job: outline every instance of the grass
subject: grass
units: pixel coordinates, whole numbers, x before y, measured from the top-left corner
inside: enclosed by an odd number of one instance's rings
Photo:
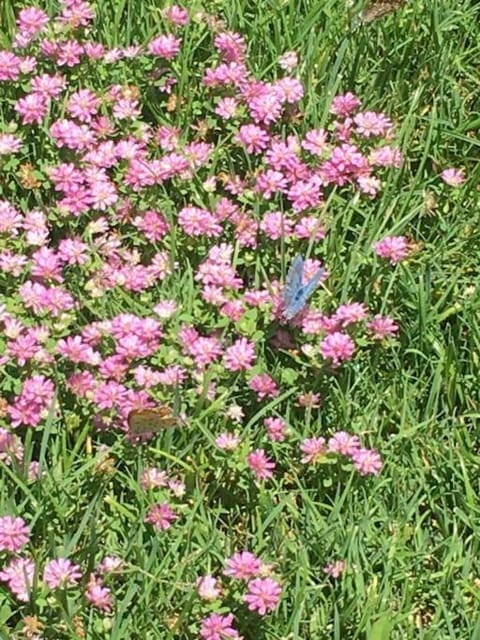
[[[46,638],[89,638],[169,640],[195,637],[193,624],[200,609],[191,586],[198,574],[219,571],[224,557],[244,547],[281,564],[285,593],[278,611],[257,626],[246,621],[245,640],[413,640],[480,639],[480,600],[479,405],[480,311],[478,280],[480,263],[478,130],[480,125],[478,58],[480,53],[479,6],[471,0],[410,1],[405,9],[372,24],[356,24],[355,10],[336,0],[216,1],[203,4],[211,11],[223,15],[228,26],[245,34],[256,72],[269,78],[279,54],[292,48],[300,53],[302,79],[306,85],[305,117],[298,130],[324,124],[332,95],[350,90],[361,97],[367,109],[383,110],[396,119],[407,164],[392,176],[378,200],[346,203],[334,194],[327,212],[330,224],[324,251],[332,274],[328,284],[340,302],[359,299],[385,313],[393,309],[401,327],[400,339],[392,349],[364,353],[334,377],[318,377],[324,400],[321,411],[303,422],[293,406],[289,418],[293,431],[306,436],[332,426],[365,434],[367,445],[379,448],[386,463],[379,478],[363,480],[344,470],[337,475],[312,471],[307,490],[298,469],[293,468],[286,483],[258,493],[212,448],[213,428],[225,420],[222,414],[199,405],[194,427],[186,433],[161,433],[152,445],[133,450],[115,437],[110,439],[109,463],[90,453],[90,426],[80,411],[61,426],[48,420],[39,443],[27,434],[26,457],[39,459],[45,478],[32,486],[20,482],[20,475],[3,465],[4,483],[0,489],[1,512],[27,514],[39,542],[37,560],[72,554],[88,563],[102,549],[128,560],[113,618],[83,617],[84,637],[69,597],[55,603],[60,616],[46,632]],[[176,536],[151,536],[142,522],[149,504],[137,481],[147,462],[177,466],[185,476],[189,498],[182,513],[184,524]],[[162,28],[157,3],[140,0],[107,1],[98,6],[99,39],[109,46],[145,41]],[[372,274],[371,243],[386,234],[408,234],[420,248],[407,263]],[[0,638],[20,638],[22,612],[3,589],[0,595]],[[459,190],[448,190],[437,177],[440,169],[464,165],[469,181]],[[264,356],[279,379],[295,373],[296,365],[267,350]],[[6,43],[17,2],[5,0],[0,8],[0,42]],[[327,581],[321,568],[335,558],[346,558],[348,571],[340,582]],[[206,45],[196,38],[181,60],[186,81]],[[137,302],[126,297],[105,302],[115,312],[132,309]],[[183,282],[173,283],[171,293],[185,297],[192,283],[187,273]],[[198,105],[188,97],[179,118],[189,122]],[[34,613],[46,616],[51,600],[34,600]],[[245,430],[254,433],[263,418],[261,412],[252,415]],[[304,364],[305,374],[315,379],[319,370]],[[154,96],[146,106],[155,118]]]

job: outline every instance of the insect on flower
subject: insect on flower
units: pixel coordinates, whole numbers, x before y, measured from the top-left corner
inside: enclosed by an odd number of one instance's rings
[[[177,426],[180,420],[175,416],[169,407],[159,407],[154,409],[132,410],[128,416],[128,424],[132,434],[139,435],[152,432],[155,433],[169,427]]]
[[[283,315],[285,319],[290,320],[303,310],[308,300],[318,285],[325,271],[323,267],[319,269],[307,284],[302,284],[303,278],[304,259],[300,255],[295,258],[290,267],[288,272],[285,286],[283,292],[283,296],[284,308]]]

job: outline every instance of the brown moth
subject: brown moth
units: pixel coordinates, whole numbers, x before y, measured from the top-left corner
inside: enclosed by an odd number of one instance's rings
[[[172,410],[168,407],[159,407],[154,409],[132,410],[128,416],[128,424],[131,433],[137,435],[148,433],[155,433],[169,427],[178,426],[179,420],[173,414]]]
[[[362,21],[367,23],[378,20],[404,6],[408,0],[370,0],[362,11],[361,16]]]

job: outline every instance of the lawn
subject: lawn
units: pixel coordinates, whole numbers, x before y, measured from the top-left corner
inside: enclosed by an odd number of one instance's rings
[[[209,0],[173,8],[162,0],[41,1],[16,24],[24,0],[2,0],[0,16],[0,639],[225,640],[480,640],[479,323],[480,230],[480,6],[472,0],[414,0],[374,21],[362,19],[362,4],[339,0]]]

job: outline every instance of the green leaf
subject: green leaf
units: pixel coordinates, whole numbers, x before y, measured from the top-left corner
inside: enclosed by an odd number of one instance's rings
[[[368,635],[368,640],[389,640],[391,631],[393,627],[393,623],[390,614],[387,614],[377,620],[373,625]]]

